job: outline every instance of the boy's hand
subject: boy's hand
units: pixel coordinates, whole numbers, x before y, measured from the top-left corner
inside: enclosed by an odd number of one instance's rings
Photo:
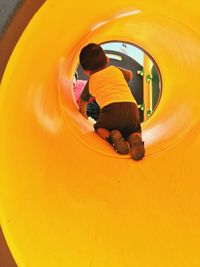
[[[133,72],[129,70],[128,69],[129,75],[130,78],[128,79],[131,80],[133,79]]]
[[[127,83],[131,80],[133,79],[133,72],[129,70],[122,68],[119,67],[119,68],[123,74],[125,79],[127,82]]]

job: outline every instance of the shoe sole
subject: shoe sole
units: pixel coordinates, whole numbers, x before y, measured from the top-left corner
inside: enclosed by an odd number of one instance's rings
[[[133,159],[137,161],[137,160],[141,160],[144,156],[145,155],[144,142],[143,142],[141,137],[138,135],[132,135],[134,136],[130,137],[129,141],[130,145],[130,151]]]
[[[112,130],[110,135],[111,137],[112,143],[113,141],[113,146],[116,152],[122,155],[125,155],[129,153],[129,148],[126,142],[122,136],[120,132],[121,131],[116,130]]]

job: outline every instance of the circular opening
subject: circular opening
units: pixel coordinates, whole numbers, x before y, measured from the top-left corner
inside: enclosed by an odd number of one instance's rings
[[[140,116],[140,123],[145,121],[152,116],[160,101],[162,85],[161,80],[161,75],[158,67],[154,59],[145,51],[132,43],[116,41],[111,41],[100,44],[105,51],[110,61],[109,65],[112,65],[130,70],[133,72],[133,79],[129,83],[129,87],[138,105]],[[82,68],[79,64],[75,72],[74,79],[74,95],[77,105],[79,105],[80,96],[88,79],[88,77],[84,72]],[[97,121],[100,111],[98,104],[93,97],[91,98],[87,106],[87,116]]]

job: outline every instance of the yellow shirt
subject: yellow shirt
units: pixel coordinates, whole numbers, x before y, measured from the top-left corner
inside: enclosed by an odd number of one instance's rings
[[[136,103],[136,102],[128,85],[121,70],[114,66],[109,66],[91,75],[89,81],[89,93],[93,96],[94,96],[101,109],[105,106],[112,103],[121,102],[129,102]]]

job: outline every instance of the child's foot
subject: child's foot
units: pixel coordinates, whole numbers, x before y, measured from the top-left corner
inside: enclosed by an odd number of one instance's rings
[[[132,134],[129,138],[130,147],[130,151],[132,156],[134,160],[141,160],[144,156],[145,155],[144,142],[142,140],[141,136],[138,134]]]
[[[124,155],[129,153],[129,148],[126,142],[122,136],[120,132],[121,131],[116,130],[112,130],[110,134],[110,138],[112,142],[114,148],[117,153]]]

